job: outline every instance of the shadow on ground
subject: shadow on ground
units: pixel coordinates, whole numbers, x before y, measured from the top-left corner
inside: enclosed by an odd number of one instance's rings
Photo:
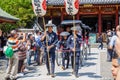
[[[57,71],[56,76],[65,76],[66,77],[67,76],[71,76],[71,72],[58,72]]]
[[[98,78],[103,78],[99,75],[96,75],[96,73],[88,72],[84,73],[79,73],[80,76],[86,76],[97,79]]]

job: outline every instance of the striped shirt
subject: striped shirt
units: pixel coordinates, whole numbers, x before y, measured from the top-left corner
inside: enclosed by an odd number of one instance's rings
[[[18,52],[18,46],[20,42],[18,39],[10,38],[9,38],[7,42],[7,46],[11,46],[13,50],[14,53]]]

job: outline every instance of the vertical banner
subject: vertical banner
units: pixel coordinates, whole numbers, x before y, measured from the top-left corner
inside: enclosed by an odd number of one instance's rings
[[[64,0],[64,3],[66,11],[68,15],[76,15],[78,13],[79,9],[79,0]]]
[[[44,16],[46,13],[47,6],[46,5],[46,0],[32,0],[32,2],[33,10],[36,16]]]

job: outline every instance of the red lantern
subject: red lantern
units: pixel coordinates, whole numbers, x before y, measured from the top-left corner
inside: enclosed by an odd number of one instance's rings
[[[32,4],[34,12],[36,16],[44,16],[46,13],[47,6],[46,5],[46,0],[32,0]]]
[[[64,0],[65,2],[64,3],[67,14],[72,15],[76,15],[78,13],[79,9],[79,0]]]

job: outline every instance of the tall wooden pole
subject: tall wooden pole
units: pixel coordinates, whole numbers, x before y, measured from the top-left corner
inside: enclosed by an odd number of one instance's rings
[[[51,73],[50,69],[51,70],[49,58],[50,57],[49,53],[49,49],[47,49],[48,45],[48,40],[46,30],[45,24],[45,20],[44,17],[42,17],[43,21],[43,23],[46,35],[46,47],[48,60],[48,64],[50,70],[49,70]]]
[[[75,54],[76,48],[76,42],[75,33],[75,29],[74,31],[74,65],[73,70],[75,74],[75,70],[76,64],[75,65],[76,60],[75,62],[76,58],[76,52]],[[75,16],[73,16],[73,27],[75,28]]]

